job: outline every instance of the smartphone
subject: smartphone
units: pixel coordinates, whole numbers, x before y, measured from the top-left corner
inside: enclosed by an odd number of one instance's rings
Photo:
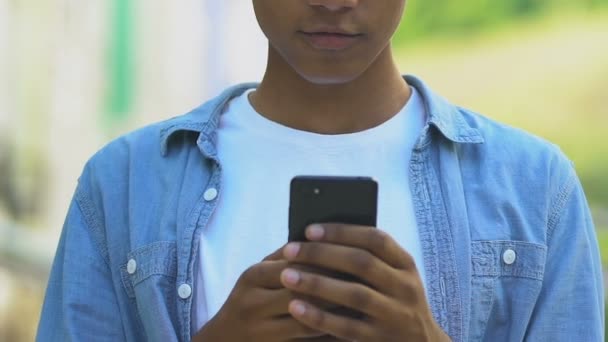
[[[309,225],[316,223],[338,223],[359,225],[375,227],[377,223],[377,211],[378,185],[376,181],[369,177],[341,177],[319,176],[298,176],[292,179],[290,186],[289,225],[288,241],[306,241],[305,230]]]

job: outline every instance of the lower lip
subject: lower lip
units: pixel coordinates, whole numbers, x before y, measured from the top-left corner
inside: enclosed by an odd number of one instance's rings
[[[358,41],[361,36],[359,35],[350,35],[328,34],[316,34],[304,33],[303,35],[310,45],[319,50],[339,51],[347,49],[352,46]]]

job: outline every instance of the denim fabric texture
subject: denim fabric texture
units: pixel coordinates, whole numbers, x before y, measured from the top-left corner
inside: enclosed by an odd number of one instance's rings
[[[428,299],[435,319],[454,341],[604,341],[604,296],[600,258],[594,227],[584,193],[571,163],[556,146],[524,132],[495,122],[474,112],[452,105],[415,76],[404,76],[408,83],[419,91],[425,103],[428,121],[414,149],[410,164],[410,179],[423,253]],[[257,84],[243,84],[231,88],[188,114],[142,128],[113,141],[93,156],[83,170],[66,218],[50,277],[37,336],[37,341],[188,341],[195,332],[191,330],[192,304],[200,237],[214,211],[217,199],[204,198],[208,188],[222,189],[222,169],[216,150],[215,139],[220,115],[228,102]]]

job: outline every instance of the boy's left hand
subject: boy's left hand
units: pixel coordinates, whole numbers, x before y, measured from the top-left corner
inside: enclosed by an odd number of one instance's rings
[[[353,275],[367,285],[337,279],[319,274],[288,268],[281,273],[281,281],[285,287],[302,294],[314,297],[352,309],[365,314],[365,319],[357,319],[333,314],[301,300],[292,300],[289,305],[289,312],[298,320],[311,328],[342,339],[361,342],[368,341],[450,341],[448,337],[434,320],[425,296],[424,289],[413,258],[405,251],[387,234],[375,228],[340,224],[325,224],[309,226],[305,234],[310,242],[289,243],[283,250],[285,258],[293,263],[309,265]]]

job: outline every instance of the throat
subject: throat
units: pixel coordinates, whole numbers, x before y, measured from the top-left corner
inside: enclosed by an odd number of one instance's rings
[[[353,96],[336,92],[320,92],[314,95],[301,93],[296,96],[290,96],[279,91],[270,93],[267,89],[261,88],[249,94],[249,100],[254,109],[261,115],[267,119],[282,125],[298,130],[328,135],[346,134],[359,132],[376,127],[389,120],[401,111],[408,101],[412,92],[406,82],[402,81],[401,87],[395,91],[386,93]]]

